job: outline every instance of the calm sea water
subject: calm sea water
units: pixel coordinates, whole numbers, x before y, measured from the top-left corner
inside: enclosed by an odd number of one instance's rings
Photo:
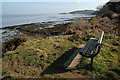
[[[2,15],[2,26],[0,26],[0,28],[3,27],[11,26],[25,24],[35,23],[40,22],[45,22],[54,21],[57,23],[55,24],[61,23],[65,23],[66,21],[67,20],[76,18],[87,17],[92,17],[95,15],[91,15],[79,14],[34,14],[30,15]],[[12,36],[16,35],[17,32],[13,30],[12,31],[10,30],[0,30],[0,41],[1,39],[4,43],[5,40],[10,40],[8,39],[12,38]]]
[[[76,18],[85,17],[92,17],[93,15],[78,14],[32,14],[30,15],[3,15],[2,18],[2,26],[0,26],[1,27],[11,26],[25,24],[33,23],[40,22],[54,21],[58,21],[63,22],[65,20]]]

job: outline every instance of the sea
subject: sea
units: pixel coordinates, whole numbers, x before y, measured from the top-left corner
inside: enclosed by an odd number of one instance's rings
[[[33,14],[19,15],[4,15],[3,13],[2,18],[2,26],[0,26],[1,27],[11,26],[25,24],[33,23],[42,22],[54,21],[63,22],[66,20],[71,19],[85,17],[93,17],[94,15],[80,14],[64,14],[54,13],[50,13],[48,14]]]
[[[66,22],[67,20],[72,19],[84,17],[94,17],[95,15],[80,14],[66,14],[52,13],[46,14],[48,13],[44,14],[28,14],[20,15],[16,14],[12,15],[4,15],[3,13],[2,18],[2,26],[0,26],[0,28],[4,27],[13,26],[25,24],[36,23],[40,22],[39,23],[52,21],[61,23],[61,24]],[[11,35],[12,35],[16,32],[12,31],[0,30],[0,39],[2,35],[2,37],[3,37]],[[8,33],[3,34],[1,34],[5,32],[5,31]]]

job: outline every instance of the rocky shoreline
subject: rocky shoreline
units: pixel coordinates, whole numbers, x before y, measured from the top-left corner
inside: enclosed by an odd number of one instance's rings
[[[9,26],[1,28],[0,29],[1,31],[2,29],[2,41],[5,42],[9,40],[10,39],[12,39],[19,35],[21,35],[25,34],[30,36],[39,35],[43,37],[52,36],[60,35],[69,34],[75,34],[73,33],[67,33],[66,30],[69,26],[69,25],[78,20],[79,20],[82,18],[76,18],[74,19],[65,20],[65,21],[66,22],[62,23],[58,21],[53,21],[38,23],[25,24],[13,26]],[[92,18],[90,17],[84,17],[81,19],[84,19],[86,21],[88,21]]]

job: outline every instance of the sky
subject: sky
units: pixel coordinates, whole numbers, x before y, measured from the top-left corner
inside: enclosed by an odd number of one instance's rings
[[[113,1],[120,1],[118,0],[0,0],[3,2],[100,2]]]
[[[46,13],[56,13],[69,12],[79,10],[96,10],[96,7],[104,4],[110,0],[88,0],[90,1],[86,0],[68,0],[70,1],[66,0],[67,1],[63,0],[65,1],[61,0],[43,0],[45,1],[39,0],[40,1],[36,0],[25,0],[27,1],[23,0],[25,1],[21,0],[3,0],[2,3],[2,14],[5,15],[14,14],[12,15],[17,14],[39,14],[43,13],[41,14]]]

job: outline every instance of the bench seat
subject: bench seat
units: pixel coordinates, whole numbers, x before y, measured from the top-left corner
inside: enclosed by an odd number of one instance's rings
[[[89,55],[94,54],[95,51],[97,47],[98,41],[98,39],[91,38],[90,40],[89,38],[89,40],[85,46],[83,46],[85,47],[81,49],[81,53],[82,52],[85,54]]]
[[[80,53],[84,56],[89,58],[93,57],[96,53],[96,51],[98,44],[98,39],[92,38],[90,38],[86,45],[81,49]]]
[[[94,38],[90,38],[86,45],[81,49],[80,54],[85,57],[92,58],[96,56],[100,51],[102,39],[104,34],[104,32],[103,30],[99,38],[98,39]]]

